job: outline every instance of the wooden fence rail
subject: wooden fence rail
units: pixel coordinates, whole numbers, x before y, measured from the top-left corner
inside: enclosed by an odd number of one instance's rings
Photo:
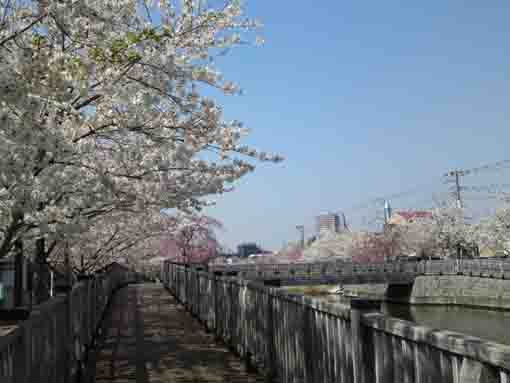
[[[110,298],[115,289],[133,280],[134,274],[127,270],[114,269],[93,279],[82,281],[76,284],[68,294],[59,295],[40,305],[35,307],[27,320],[13,326],[0,327],[0,383],[6,383],[67,383],[76,381],[78,375],[82,370],[86,348],[90,345],[99,322]]]
[[[327,382],[360,383],[442,383],[510,383],[510,347],[449,331],[436,330],[386,316],[376,312],[368,313],[354,306],[348,307],[325,303],[309,297],[294,295],[258,283],[237,278],[218,276],[210,272],[200,271],[166,261],[162,269],[163,284],[200,320],[244,357],[250,360],[278,382],[322,383]]]

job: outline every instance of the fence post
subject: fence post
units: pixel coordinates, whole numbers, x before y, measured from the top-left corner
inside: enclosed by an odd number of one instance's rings
[[[213,318],[211,326],[212,332],[217,335],[217,284],[216,277],[213,273],[209,272],[209,278],[211,278],[212,287],[213,301],[213,311],[212,309],[213,314]]]
[[[362,344],[361,321],[361,311],[355,307],[351,306],[350,314],[351,328],[352,350],[353,372],[353,383],[364,383],[363,376],[363,369],[364,369],[362,357]]]
[[[21,326],[18,330],[20,333],[16,340],[15,352],[13,359],[13,374],[14,382],[18,383],[23,383],[27,382],[27,378],[29,375],[29,367],[27,363],[28,358],[31,358],[30,351],[28,347],[28,341],[27,337],[29,336],[31,331],[25,326]]]
[[[365,331],[361,322],[362,318],[362,309],[380,310],[380,302],[376,301],[360,299],[353,299],[351,302],[350,316],[351,324],[352,348],[353,372],[353,383],[365,383],[372,382],[375,378],[374,371],[375,365],[373,336]]]
[[[266,339],[267,351],[265,364],[266,370],[265,376],[266,380],[271,381],[276,378],[275,359],[276,354],[274,344],[275,340],[274,327],[273,302],[273,297],[271,293],[265,290],[264,294],[267,294],[266,323]]]
[[[72,314],[72,274],[69,256],[69,251],[67,243],[64,246],[65,267],[66,273],[66,316],[65,341],[66,348],[65,357],[65,371],[66,377],[65,381],[71,382],[72,380],[73,359],[72,355],[74,355],[73,331]]]

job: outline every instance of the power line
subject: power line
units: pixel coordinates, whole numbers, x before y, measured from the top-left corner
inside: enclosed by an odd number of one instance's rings
[[[361,203],[339,211],[351,212],[373,207],[375,205],[382,205],[385,201],[397,199],[409,196],[423,193],[425,188],[426,188],[434,184],[430,182],[428,183],[419,185],[405,191],[400,192],[396,192],[384,196],[372,198],[363,203]]]
[[[484,192],[490,194],[500,194],[504,193],[502,189],[506,189],[510,188],[510,184],[491,184],[489,185],[484,185],[464,186],[462,189],[469,192]]]
[[[488,164],[487,164],[469,169],[466,169],[462,170],[463,174],[463,175],[467,175],[476,174],[482,172],[493,170],[497,171],[502,170],[507,167],[510,167],[510,160],[503,160]]]
[[[460,183],[461,177],[468,175],[478,174],[479,173],[492,170],[503,170],[505,167],[510,166],[510,160],[502,160],[500,161],[468,169],[460,169],[450,170],[442,176],[447,179],[447,182],[452,181],[455,183],[453,193],[457,202],[457,206],[462,209],[463,203],[462,198],[461,191],[465,189],[464,187],[461,187]]]
[[[429,189],[438,182],[439,184],[441,179],[455,183],[453,184],[453,194],[457,202],[457,206],[464,207],[464,199],[473,200],[472,196],[463,196],[464,192],[468,193],[471,192],[485,193],[495,195],[510,195],[504,192],[500,189],[510,188],[510,184],[496,184],[480,186],[461,186],[462,178],[468,175],[474,175],[489,171],[501,171],[510,168],[510,159],[495,162],[467,169],[459,169],[451,170],[446,173],[440,178],[431,180],[430,182],[419,185],[407,190],[393,193],[368,199],[364,202],[340,210],[332,211],[337,214],[353,213],[368,209],[381,208],[385,201],[389,201],[430,192],[430,200],[433,204],[437,197],[441,198],[446,192]],[[366,216],[367,212],[364,212],[360,217],[365,224],[373,225],[378,218],[373,219]],[[425,200],[423,197],[419,199],[422,205]],[[487,199],[495,198],[487,196]],[[500,190],[494,191],[496,189]]]

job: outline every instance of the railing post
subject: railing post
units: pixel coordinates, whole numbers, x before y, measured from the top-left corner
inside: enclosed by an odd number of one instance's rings
[[[273,304],[273,297],[270,292],[266,291],[263,293],[267,294],[266,321],[266,342],[267,348],[265,366],[265,375],[266,381],[271,381],[276,378],[275,359],[275,353],[276,355],[274,344],[275,339],[274,332]]]
[[[13,374],[14,382],[18,383],[23,383],[27,382],[27,378],[30,374],[29,367],[30,367],[27,363],[28,358],[31,358],[29,347],[27,347],[29,344],[27,337],[31,334],[31,330],[28,330],[27,326],[23,326],[25,327],[18,329],[21,333],[16,340],[15,353],[13,359]]]
[[[375,377],[374,372],[375,365],[374,356],[374,349],[373,336],[367,332],[366,336],[361,322],[362,318],[362,309],[380,309],[380,302],[360,299],[352,299],[351,304],[350,312],[352,348],[353,374],[353,383],[368,383],[374,381]]]
[[[353,375],[353,383],[364,383],[363,374],[364,367],[362,357],[362,341],[361,318],[361,311],[355,307],[351,306],[350,315],[351,327],[352,347]]]
[[[66,242],[64,250],[66,277],[66,315],[65,338],[64,342],[66,347],[65,358],[65,371],[66,377],[65,382],[71,382],[72,380],[73,360],[72,355],[74,355],[73,331],[72,314],[72,275],[70,262],[69,255],[69,250]]]
[[[213,274],[211,274],[212,282],[213,302],[213,333],[215,334],[219,334],[218,323],[218,312],[217,291],[217,277]]]
[[[460,373],[460,382],[465,383],[487,383],[500,382],[499,377],[495,371],[488,366],[478,361],[469,359],[470,358],[464,358],[461,368]]]
[[[195,311],[196,309],[196,314],[200,321],[203,321],[204,318],[202,318],[201,311],[201,288],[199,271],[195,270],[196,280],[196,300],[195,304],[196,306]]]

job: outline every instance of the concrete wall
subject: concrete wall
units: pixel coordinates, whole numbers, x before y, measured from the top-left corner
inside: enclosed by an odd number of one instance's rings
[[[416,304],[459,305],[489,308],[510,309],[510,279],[498,279],[457,275],[449,275],[439,276],[430,275],[417,277],[413,285],[386,285],[382,284],[359,286],[345,286],[347,291],[371,298],[381,298],[389,301],[406,302]]]
[[[417,277],[413,285],[409,302],[413,304],[438,304],[461,305],[510,309],[510,280],[462,276],[425,276]]]
[[[430,275],[417,277],[413,285],[362,284],[358,285],[343,285],[345,292],[350,295],[357,295],[361,297],[373,299],[380,299],[392,302],[398,302],[418,304],[459,305],[490,308],[510,309],[510,280],[455,275],[439,276]],[[329,291],[337,289],[332,285],[317,285],[311,286],[287,287],[288,291],[309,295],[325,294]]]

